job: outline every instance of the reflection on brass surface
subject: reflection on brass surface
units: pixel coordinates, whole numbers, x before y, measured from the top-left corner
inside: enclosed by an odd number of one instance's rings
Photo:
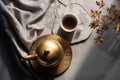
[[[69,43],[59,36],[58,35],[48,34],[50,35],[46,35],[39,38],[33,43],[30,49],[29,55],[25,57],[28,61],[29,59],[32,66],[36,71],[38,73],[41,75],[48,76],[57,76],[61,74],[67,70],[67,69],[70,65],[72,57],[72,51],[70,46]],[[36,56],[33,56],[34,55]],[[26,58],[27,57],[29,58]]]

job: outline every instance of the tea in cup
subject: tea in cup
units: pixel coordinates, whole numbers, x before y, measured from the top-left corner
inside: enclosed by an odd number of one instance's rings
[[[61,28],[66,32],[73,32],[76,28],[78,24],[78,19],[74,14],[68,13],[66,14],[65,14],[61,17],[60,24]]]

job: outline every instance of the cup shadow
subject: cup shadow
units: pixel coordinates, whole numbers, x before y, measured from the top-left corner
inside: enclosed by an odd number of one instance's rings
[[[71,32],[67,32],[65,31],[60,27],[57,33],[58,35],[62,37],[69,42],[71,42],[75,31]]]

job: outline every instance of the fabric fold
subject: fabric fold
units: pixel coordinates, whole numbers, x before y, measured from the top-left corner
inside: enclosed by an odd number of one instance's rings
[[[33,41],[34,42],[39,36],[40,38],[40,34],[44,29],[44,24],[43,19],[46,12],[53,0],[43,0],[45,1],[41,0],[0,0],[0,5],[1,23],[3,28],[10,38],[13,43],[14,46],[15,44],[15,47],[22,56],[23,56],[28,53],[27,52],[26,50],[22,49],[22,46],[20,46],[21,44],[25,46],[28,50],[29,49]],[[21,43],[17,42],[20,41]]]

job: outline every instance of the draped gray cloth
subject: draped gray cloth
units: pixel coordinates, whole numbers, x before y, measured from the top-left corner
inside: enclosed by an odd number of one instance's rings
[[[105,41],[102,46],[97,46],[94,44],[95,32],[93,32],[89,39],[84,42],[78,44],[72,45],[71,46],[73,53],[72,63],[71,64],[68,70],[62,75],[54,79],[46,78],[36,75],[32,69],[31,69],[30,65],[23,61],[21,57],[27,55],[29,51],[29,49],[33,41],[34,41],[39,37],[46,34],[50,33],[51,29],[50,24],[46,22],[44,21],[46,12],[48,11],[48,9],[54,1],[52,0],[0,0],[0,80],[120,80],[120,49],[119,51],[120,45],[120,35],[116,36],[113,31],[113,30],[107,32],[104,36]],[[64,1],[66,5],[69,2],[76,2],[81,3],[84,7],[88,9],[89,13],[91,9],[98,9],[95,5],[95,0],[61,0]],[[115,3],[115,0],[104,0],[107,4],[108,5]],[[47,18],[45,19],[51,23],[52,16],[49,14],[49,19]],[[51,14],[55,12],[50,10]],[[59,4],[58,2],[58,6],[63,6]],[[46,23],[47,23],[48,26],[46,26]]]
[[[17,56],[24,56],[28,54],[30,46],[31,46],[32,42],[36,40],[39,36],[40,37],[42,31],[44,30],[45,26],[43,20],[45,14],[48,8],[53,1],[54,0],[0,0],[0,80],[33,80],[32,75],[24,68],[22,63],[20,62],[20,58]]]
[[[28,49],[30,48],[32,42],[36,40],[40,35],[41,31],[42,32],[44,28],[44,22],[42,22],[42,20],[44,17],[46,11],[52,1],[53,0],[34,0],[36,1],[32,0],[2,0],[1,2],[0,0],[0,5],[1,19],[1,23],[4,22],[2,25],[5,31],[8,35],[15,46],[15,47],[18,51],[19,52],[23,54],[21,55],[25,55],[26,53],[26,51],[20,46],[22,45]],[[15,39],[20,39],[18,40],[22,43],[19,45],[19,44],[17,40]]]

